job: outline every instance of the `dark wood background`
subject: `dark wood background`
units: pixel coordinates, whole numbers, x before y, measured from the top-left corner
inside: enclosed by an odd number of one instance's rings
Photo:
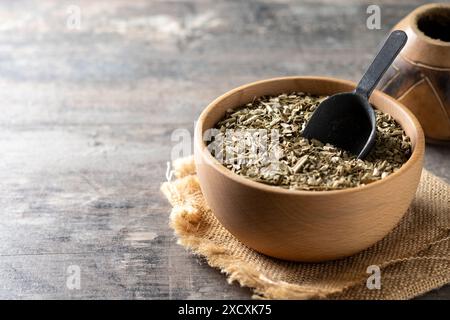
[[[170,137],[176,128],[192,131],[194,122],[203,108],[218,95],[241,84],[259,79],[287,75],[325,75],[357,80],[375,52],[378,44],[396,21],[423,2],[418,0],[356,1],[349,0],[293,1],[141,1],[137,0],[69,1],[36,1],[1,1],[0,8],[0,151],[0,298],[183,298],[250,298],[250,290],[227,284],[224,276],[178,246],[168,223],[169,205],[159,191],[174,144]],[[450,148],[427,146],[426,167],[450,183]],[[366,7],[373,2],[381,6],[382,30],[366,29]],[[68,266],[79,266],[81,271],[81,289],[71,291],[66,285]],[[424,297],[450,299],[450,287],[446,286]],[[78,7],[81,14],[81,29],[71,29],[70,13],[76,12]]]

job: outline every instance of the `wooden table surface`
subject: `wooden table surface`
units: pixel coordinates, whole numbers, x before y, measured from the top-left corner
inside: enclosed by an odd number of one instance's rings
[[[168,223],[169,205],[159,190],[175,142],[171,138],[175,129],[186,129],[192,133],[194,122],[203,108],[218,95],[241,84],[259,79],[287,75],[328,75],[357,81],[372,57],[378,44],[396,21],[423,2],[416,0],[377,1],[381,8],[381,30],[366,29],[367,7],[372,1],[332,0],[310,1],[145,1],[135,0],[31,1],[0,2],[0,99],[2,106],[0,117],[0,204],[0,298],[50,298],[164,299],[169,298],[250,298],[250,290],[227,284],[224,276],[178,246]],[[427,146],[426,167],[450,183],[450,148]],[[67,285],[68,273],[80,268],[80,289]],[[450,285],[423,297],[450,299]]]

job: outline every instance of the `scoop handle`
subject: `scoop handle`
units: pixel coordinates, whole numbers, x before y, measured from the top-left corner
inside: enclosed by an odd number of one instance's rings
[[[399,53],[406,43],[408,38],[405,32],[400,30],[394,30],[389,36],[369,67],[358,84],[355,93],[365,97],[368,99],[382,77]]]

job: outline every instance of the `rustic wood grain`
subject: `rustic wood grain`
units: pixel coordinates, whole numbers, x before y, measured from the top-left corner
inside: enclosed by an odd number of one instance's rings
[[[2,106],[0,117],[0,205],[0,298],[65,298],[98,299],[163,298],[250,298],[250,290],[227,285],[224,276],[178,246],[168,224],[169,205],[159,191],[173,147],[172,131],[185,128],[192,133],[193,123],[206,104],[222,93],[241,84],[263,78],[287,75],[328,75],[357,81],[385,34],[394,24],[423,1],[377,1],[382,9],[382,30],[367,30],[365,24],[367,5],[372,1],[215,1],[125,1],[30,1],[7,1],[0,3],[0,99]],[[426,167],[450,183],[450,149],[427,146]],[[67,269],[72,264],[81,268],[81,289],[72,291],[66,287]],[[81,9],[81,30],[67,28],[68,9],[73,4]],[[450,286],[427,294],[425,298],[450,299]]]

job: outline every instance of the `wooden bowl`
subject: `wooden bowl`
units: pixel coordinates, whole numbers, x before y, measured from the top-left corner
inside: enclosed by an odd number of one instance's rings
[[[405,213],[413,198],[419,182],[423,163],[424,151],[424,135],[419,123],[412,113],[398,102],[380,91],[376,91],[372,94],[371,103],[380,110],[391,115],[398,121],[412,141],[413,151],[409,160],[396,172],[383,179],[364,186],[334,191],[301,191],[284,189],[255,182],[231,172],[212,156],[203,140],[203,133],[214,126],[224,115],[227,109],[243,105],[262,95],[274,95],[298,91],[321,95],[325,95],[354,90],[355,84],[351,82],[337,79],[320,77],[285,77],[260,81],[241,86],[217,98],[202,112],[195,128],[194,149],[197,172],[203,194],[208,204],[221,224],[245,245],[269,256],[288,260],[303,261],[320,261],[344,257],[365,249],[381,239],[395,227]]]

